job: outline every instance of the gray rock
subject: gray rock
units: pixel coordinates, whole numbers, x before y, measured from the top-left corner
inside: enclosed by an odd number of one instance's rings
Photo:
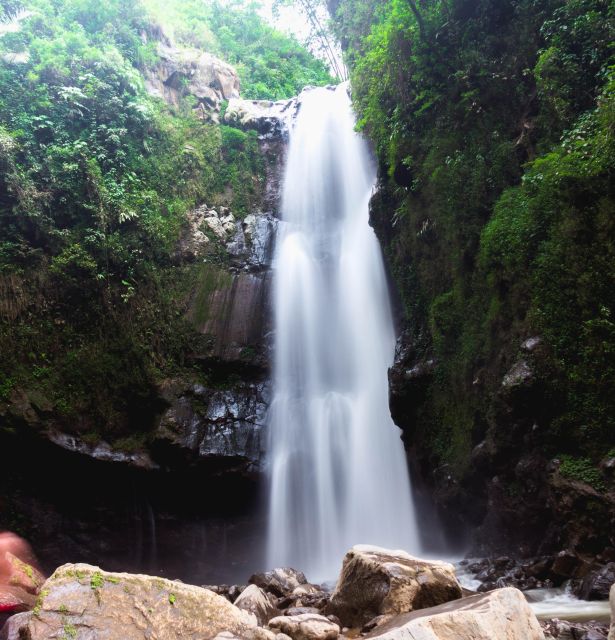
[[[511,388],[523,385],[532,379],[533,373],[528,363],[524,360],[520,360],[515,363],[504,377],[502,381],[502,386],[506,388]]]
[[[298,103],[297,98],[275,102],[263,100],[245,100],[236,98],[230,100],[224,116],[224,122],[242,128],[255,130],[264,137],[279,137],[285,135],[298,109]]]
[[[149,453],[145,451],[127,452],[119,451],[112,448],[107,442],[101,441],[95,444],[91,444],[80,439],[79,437],[54,430],[50,430],[47,434],[49,440],[64,449],[90,457],[100,461],[120,463],[144,469],[154,469],[158,468],[157,464],[153,461]]]
[[[264,626],[273,618],[280,614],[274,603],[273,598],[270,594],[265,593],[261,588],[253,584],[251,584],[243,590],[234,602],[235,606],[239,608],[255,615],[259,625]]]
[[[12,616],[8,619],[0,631],[0,640],[23,640],[24,635],[20,635],[20,630],[26,627],[32,615],[32,612],[24,612]]]
[[[275,631],[278,631],[289,636],[294,640],[336,640],[340,633],[340,627],[336,624],[325,617],[321,615],[313,613],[307,613],[294,616],[280,616],[269,621],[269,628]]]
[[[532,352],[541,344],[542,340],[539,336],[534,336],[525,340],[521,345],[521,349],[528,352]]]
[[[487,594],[463,598],[434,607],[396,616],[382,626],[377,628],[365,637],[383,640],[544,640],[544,635],[539,623],[521,592],[513,588],[506,588],[493,591]]]
[[[232,257],[234,262],[238,267],[254,271],[271,268],[274,245],[278,227],[278,220],[270,213],[251,213],[245,217],[243,221],[236,223],[234,234],[226,245],[227,250]]]
[[[305,575],[301,572],[291,568],[277,568],[267,572],[255,574],[250,577],[249,582],[258,586],[268,592],[280,597],[292,594],[295,590],[303,585],[308,585]]]
[[[585,576],[580,586],[575,593],[580,599],[587,600],[608,600],[612,585],[615,584],[615,562],[611,562],[598,570],[593,572]]]
[[[146,89],[150,95],[161,98],[171,105],[177,107],[184,96],[191,95],[197,99],[199,112],[206,118],[216,120],[222,100],[227,100],[239,97],[239,77],[233,67],[212,55],[198,49],[178,47],[169,43],[159,42],[157,48],[159,59],[155,66],[145,71]]]
[[[231,390],[208,389],[199,385],[188,387],[168,380],[162,391],[172,405],[164,412],[154,436],[154,447],[160,457],[167,460],[174,457],[173,452],[180,455],[180,459],[197,463],[214,460],[225,465],[227,469],[254,471],[259,469],[262,461],[263,431],[268,403],[269,388],[266,383],[241,383]]]
[[[298,606],[294,606],[296,607],[291,607],[284,611],[284,615],[289,616],[293,616],[305,614],[319,614],[320,612],[319,608],[312,607]]]

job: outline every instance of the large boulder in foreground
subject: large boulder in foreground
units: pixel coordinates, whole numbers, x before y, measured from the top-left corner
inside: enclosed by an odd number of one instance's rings
[[[453,565],[444,562],[420,560],[402,551],[393,551],[380,548],[359,545],[352,548],[345,556],[339,580],[326,611],[339,617],[345,627],[360,627],[378,615],[399,614],[437,605],[462,597],[462,589],[456,578]]]
[[[457,600],[435,607],[399,615],[366,637],[380,640],[544,640],[544,634],[537,619],[521,592],[514,588],[509,587]]]
[[[31,640],[66,637],[72,640],[142,640],[146,638],[169,640],[191,638],[209,640],[226,631],[243,640],[269,640],[273,634],[258,627],[254,616],[237,608],[226,599],[206,589],[156,577],[124,573],[108,573],[94,566],[83,564],[66,564],[59,568],[44,584],[36,606],[21,633]]]

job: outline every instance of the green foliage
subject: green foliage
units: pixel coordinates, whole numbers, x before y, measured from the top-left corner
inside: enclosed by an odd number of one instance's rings
[[[0,353],[0,401],[6,401],[13,390],[37,390],[65,430],[75,432],[92,444],[104,438],[122,450],[134,450],[144,443],[157,410],[155,388],[161,378],[181,374],[194,375],[187,356],[204,344],[185,316],[189,288],[198,277],[201,265],[181,265],[176,252],[188,211],[200,203],[229,206],[239,216],[258,206],[262,193],[263,161],[256,134],[198,120],[187,103],[173,110],[145,93],[142,67],[157,63],[156,37],[161,38],[160,27],[152,21],[156,3],[131,0],[25,0],[17,5],[1,4],[8,13],[22,7],[30,11],[10,33],[0,33],[0,134]],[[321,83],[329,80],[325,70],[297,43],[276,33],[258,17],[255,7],[206,5],[197,1],[162,3],[179,42],[238,59],[245,54],[244,87],[259,84],[259,96],[279,97],[298,92],[303,81]],[[225,262],[225,251],[212,241],[209,262]],[[246,30],[233,39],[244,18]]]
[[[95,590],[104,587],[104,579],[101,572],[97,571],[92,574],[90,582],[91,589]]]
[[[595,489],[600,491],[605,489],[605,484],[600,471],[589,459],[583,458],[573,457],[569,455],[564,455],[560,456],[561,462],[559,468],[561,475],[567,478],[580,481],[590,485]]]
[[[177,38],[188,46],[197,46],[214,53],[236,66],[241,80],[242,94],[245,98],[278,100],[296,95],[307,85],[323,86],[334,81],[323,63],[315,58],[293,38],[276,31],[259,15],[257,3],[236,0],[228,3],[216,1],[205,3],[200,0],[144,0],[145,4],[161,23],[171,25]]]
[[[418,355],[429,354],[437,362],[435,380],[419,413],[417,443],[431,453],[434,464],[452,463],[459,472],[465,468],[474,438],[494,419],[494,399],[524,337],[541,334],[546,344],[534,366],[544,391],[539,412],[548,426],[542,433],[544,450],[576,452],[595,460],[613,445],[615,346],[613,295],[615,275],[614,111],[615,15],[612,3],[599,0],[441,0],[430,2],[403,0],[339,0],[334,25],[346,49],[360,127],[373,139],[381,167],[382,195],[373,203],[373,218],[378,231],[388,242],[387,252],[405,304]]]

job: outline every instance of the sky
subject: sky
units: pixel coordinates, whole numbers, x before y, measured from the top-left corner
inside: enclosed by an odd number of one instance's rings
[[[306,39],[309,34],[309,26],[306,18],[303,13],[292,5],[279,7],[277,17],[273,11],[273,6],[274,0],[259,0],[262,6],[261,15],[282,32],[293,34],[302,42]]]
[[[310,34],[310,29],[309,22],[305,14],[294,5],[283,5],[278,7],[277,11],[273,11],[274,0],[259,0],[262,6],[261,15],[280,31],[293,35],[301,42],[305,43]],[[325,55],[312,47],[309,47],[314,55],[323,60],[332,71],[331,66]],[[342,57],[339,47],[335,54],[337,63],[340,69],[343,68]],[[322,16],[319,12],[319,17],[322,23],[326,24],[328,20],[327,10],[322,7]]]

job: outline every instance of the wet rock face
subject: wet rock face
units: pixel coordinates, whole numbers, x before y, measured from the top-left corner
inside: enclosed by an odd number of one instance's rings
[[[227,250],[232,257],[233,265],[245,271],[260,271],[270,269],[272,263],[274,247],[279,221],[270,213],[262,213],[258,212],[249,214],[235,226],[234,233],[226,245]]]
[[[463,528],[472,533],[473,555],[481,557],[505,555],[525,559],[537,556],[555,556],[561,551],[571,550],[583,557],[596,558],[604,551],[615,547],[613,532],[615,505],[612,491],[603,491],[562,472],[562,461],[549,453],[560,448],[551,431],[555,399],[549,394],[543,367],[546,346],[540,336],[530,335],[518,341],[515,353],[500,354],[500,361],[486,363],[469,378],[466,398],[453,408],[452,418],[443,418],[435,398],[447,392],[438,386],[437,367],[421,336],[405,332],[400,336],[394,365],[389,373],[391,414],[396,424],[402,428],[405,441],[416,457],[414,468],[428,486],[441,514],[454,522],[456,513]],[[467,459],[455,461],[464,465],[464,472],[457,472],[434,449],[433,441],[443,442],[444,429],[435,435],[432,425],[445,425],[450,419],[452,431],[468,439]],[[599,467],[606,486],[611,482],[610,463],[606,458]],[[566,577],[578,578],[575,567]]]
[[[615,562],[611,562],[603,567],[590,573],[584,577],[578,588],[575,592],[576,596],[584,600],[604,600],[608,599],[612,584],[615,585]]]
[[[178,382],[168,381],[161,391],[171,404],[163,414],[159,426],[154,435],[152,448],[157,459],[162,465],[174,466],[188,461],[194,463],[214,463],[224,469],[245,472],[254,472],[260,469],[263,450],[263,432],[269,397],[268,383],[250,383],[240,384],[233,390],[215,390],[196,384],[186,387]]]

